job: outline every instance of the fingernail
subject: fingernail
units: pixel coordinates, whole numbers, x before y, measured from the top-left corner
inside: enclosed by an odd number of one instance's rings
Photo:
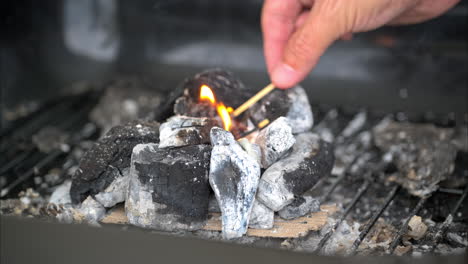
[[[298,72],[294,70],[291,66],[287,65],[288,64],[281,63],[274,68],[271,78],[272,78],[272,82],[279,88],[283,88],[284,89],[289,88],[295,85],[297,81],[298,77]]]

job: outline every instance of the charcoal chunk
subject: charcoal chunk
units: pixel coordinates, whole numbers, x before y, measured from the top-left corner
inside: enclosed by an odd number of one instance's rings
[[[260,202],[256,199],[254,202],[250,216],[249,225],[249,227],[257,229],[269,229],[273,228],[274,222],[274,211],[269,208]]]
[[[160,126],[160,139],[159,146],[160,148],[173,147],[177,147],[191,145],[205,144],[210,142],[210,132],[211,128],[218,125],[218,123],[215,119],[207,118],[201,118],[181,116],[173,116]]]
[[[293,202],[286,206],[278,212],[279,216],[284,219],[289,220],[294,219],[298,217],[301,217],[313,212],[318,212],[320,209],[320,204],[319,200],[312,198],[314,197],[308,196],[302,196],[302,197],[295,198]]]
[[[130,180],[129,189],[125,205],[126,213],[130,223],[138,226],[168,231],[179,230],[196,230],[203,227],[207,218],[210,189],[208,182],[208,177],[211,146],[205,145],[186,146],[178,148],[159,148],[157,144],[139,144],[133,150],[130,172]]]
[[[218,201],[222,214],[222,233],[224,238],[229,239],[240,237],[247,232],[250,215],[254,201],[260,175],[260,167],[256,160],[244,151],[241,147],[235,140],[232,134],[218,127],[214,127],[211,131],[211,141],[213,148],[211,155],[209,181]]]
[[[401,123],[385,119],[373,129],[373,133],[376,145],[382,150],[390,155],[392,159],[399,171],[397,175],[391,179],[400,184],[412,194],[416,196],[423,197],[428,195],[437,189],[440,181],[445,180],[454,171],[454,161],[456,157],[457,150],[456,146],[452,143],[453,129],[447,128],[438,128],[431,124],[421,124]]]
[[[333,145],[320,139],[318,135],[311,133],[303,133],[296,136],[296,142],[293,147],[292,152],[269,167],[263,174],[259,184],[257,198],[268,207],[275,211],[279,211],[294,200],[295,197],[300,196],[315,185],[320,179],[329,175],[333,167],[334,162]]]
[[[281,157],[294,145],[295,139],[292,133],[292,129],[289,124],[285,117],[280,117],[273,122],[268,126],[262,130],[261,130],[256,139],[255,142],[260,147],[262,154],[262,163],[261,161],[262,168],[267,168]]]
[[[217,102],[222,102],[227,106],[236,108],[254,95],[254,91],[248,88],[232,73],[223,69],[215,68],[199,73],[185,81],[183,85],[184,89],[184,93],[182,97],[177,100],[174,106],[174,114],[191,116],[206,117],[214,117],[216,114],[216,110],[209,106],[205,107],[199,103],[200,89],[202,85],[206,85],[212,90],[215,95]]]
[[[70,191],[71,198],[73,204],[79,204],[90,195],[93,196],[104,191],[116,178],[126,176],[121,173],[126,169],[130,167],[130,160],[133,147],[142,143],[155,143],[159,142],[159,123],[153,122],[133,121],[124,125],[114,127],[89,150],[84,155],[81,160],[78,168],[72,178],[72,185]]]
[[[313,119],[312,109],[305,91],[301,86],[297,86],[290,89],[284,90],[276,89],[266,96],[256,104],[252,106],[249,111],[251,119],[257,124],[266,119],[272,121],[282,116],[286,117],[292,128],[292,132],[295,134],[308,131],[312,128],[314,120]]]

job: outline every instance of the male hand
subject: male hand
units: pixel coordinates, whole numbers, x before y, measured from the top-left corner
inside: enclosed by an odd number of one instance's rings
[[[265,0],[262,12],[262,27],[264,43],[264,50],[268,72],[273,83],[280,88],[290,88],[304,79],[317,63],[320,57],[333,42],[340,38],[349,39],[353,33],[373,30],[387,24],[393,25],[418,23],[439,16],[455,5],[460,0]]]

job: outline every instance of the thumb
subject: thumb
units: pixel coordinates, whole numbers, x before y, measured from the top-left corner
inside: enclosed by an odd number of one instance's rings
[[[289,88],[297,84],[304,79],[317,63],[320,57],[331,44],[340,37],[347,32],[346,20],[339,21],[344,15],[338,14],[344,10],[335,4],[343,1],[324,1],[316,1],[316,2],[305,21],[291,36],[287,43],[282,55],[282,59],[273,70],[271,78],[273,83],[280,88]]]

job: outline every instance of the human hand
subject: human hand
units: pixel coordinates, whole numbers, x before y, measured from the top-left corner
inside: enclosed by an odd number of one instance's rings
[[[304,79],[317,63],[320,57],[333,42],[340,38],[349,39],[353,33],[369,31],[384,25],[394,25],[418,23],[439,16],[455,5],[460,0],[266,0],[263,6],[261,22],[264,42],[264,50],[268,72],[273,83],[280,88],[290,88]]]

